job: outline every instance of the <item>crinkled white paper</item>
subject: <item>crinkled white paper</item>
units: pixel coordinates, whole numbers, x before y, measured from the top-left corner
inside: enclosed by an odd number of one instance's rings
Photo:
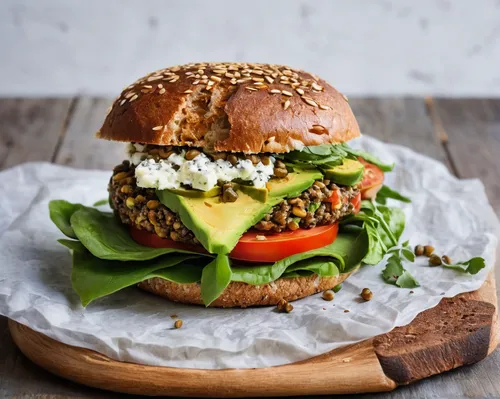
[[[434,306],[443,298],[479,288],[493,265],[499,224],[485,194],[483,185],[477,180],[459,180],[452,176],[442,164],[402,147],[384,144],[370,137],[364,137],[355,144],[397,165],[394,172],[387,174],[387,184],[413,199],[412,204],[400,204],[407,216],[407,226],[404,236],[411,244],[430,243],[456,261],[483,256],[488,267],[475,276],[460,274],[452,270],[426,267],[426,257],[406,266],[422,285],[413,292],[387,284],[379,277],[383,266],[366,266],[349,278],[332,303],[324,301],[317,295],[295,302],[293,312],[289,314],[276,313],[273,308],[227,309],[213,309],[175,304],[132,287],[82,308],[70,284],[71,258],[68,250],[55,241],[63,236],[49,220],[47,204],[52,199],[64,199],[89,205],[107,196],[106,186],[111,172],[78,170],[44,163],[26,164],[0,173],[0,191],[4,194],[0,203],[0,313],[48,336],[67,344],[93,349],[115,359],[146,364],[205,369],[265,367],[299,361],[391,330],[396,326],[407,324],[420,312]],[[359,292],[367,286],[375,293],[371,302],[359,301]],[[184,321],[182,329],[173,329],[174,313]]]

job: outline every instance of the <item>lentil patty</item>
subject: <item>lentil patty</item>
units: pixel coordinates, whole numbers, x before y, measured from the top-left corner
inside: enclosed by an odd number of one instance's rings
[[[187,243],[199,243],[192,232],[183,225],[178,215],[167,208],[159,201],[154,189],[149,189],[138,187],[134,176],[135,167],[125,160],[123,163],[115,167],[108,188],[111,204],[115,212],[124,224],[131,225],[139,229],[155,233],[161,237]],[[261,231],[280,232],[287,230],[295,230],[300,227],[305,228],[332,224],[341,218],[351,213],[353,208],[349,201],[359,193],[358,188],[338,186],[325,179],[321,181],[316,181],[312,186],[297,197],[284,200],[273,208],[254,228]],[[337,209],[332,208],[331,203],[325,202],[332,194],[334,190],[338,190],[342,205]],[[317,204],[309,210],[311,203]]]

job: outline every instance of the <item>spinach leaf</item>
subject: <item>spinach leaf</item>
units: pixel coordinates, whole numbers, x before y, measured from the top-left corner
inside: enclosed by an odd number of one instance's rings
[[[365,228],[369,243],[368,251],[363,259],[364,263],[372,265],[375,265],[382,261],[384,256],[387,251],[387,247],[381,237],[377,228],[373,223],[369,222],[365,222],[364,228]]]
[[[199,281],[201,277],[201,271],[203,266],[196,263],[188,264],[193,259],[193,255],[173,255],[158,258],[150,262],[127,262],[103,260],[94,256],[80,243],[73,241],[68,245],[73,251],[73,266],[71,278],[73,288],[80,297],[82,305],[86,306],[93,300],[113,293],[124,288],[156,276],[179,283],[194,282]],[[68,244],[69,240],[65,240],[64,245]]]
[[[53,200],[49,202],[49,214],[52,221],[60,230],[64,234],[68,237],[73,238],[77,238],[71,226],[70,220],[72,215],[77,211],[81,209],[85,208],[85,206],[81,204],[74,204],[64,200]]]
[[[401,194],[385,185],[384,184],[377,194],[375,200],[377,202],[380,204],[385,205],[388,198],[394,199],[400,201],[407,203],[410,203],[411,201],[409,198],[402,195]]]
[[[98,201],[97,201],[92,205],[95,207],[96,207],[108,204],[109,203],[109,199],[102,199]]]
[[[383,163],[380,159],[373,155],[369,153],[362,150],[358,150],[350,148],[346,143],[341,143],[343,144],[339,144],[345,152],[349,154],[352,158],[358,157],[362,158],[368,162],[378,166],[381,170],[385,172],[389,172],[393,170],[395,164],[387,164]]]
[[[444,267],[471,274],[476,274],[485,267],[485,262],[484,258],[480,257],[474,257],[467,261],[449,265],[444,263]]]
[[[360,264],[368,248],[368,241],[365,231],[357,234],[340,233],[335,241],[331,244],[325,247],[294,255],[274,263],[270,264],[255,266],[232,266],[233,273],[232,280],[244,282],[255,285],[266,284],[279,278],[286,272],[291,271],[308,270],[323,273],[336,273],[334,275],[340,273],[349,272]],[[310,261],[302,263],[305,259]]]
[[[142,246],[134,241],[125,227],[113,214],[102,212],[92,208],[82,207],[71,215],[70,222],[76,236],[87,249],[95,256],[101,259],[125,261],[141,261],[156,258],[164,254],[183,253],[194,254],[194,252],[170,248],[154,248]],[[196,254],[199,257],[204,255]]]
[[[224,290],[229,284],[231,281],[232,273],[228,256],[223,254],[219,255],[206,266],[203,269],[201,280],[201,294],[204,304],[207,306],[220,296]]]

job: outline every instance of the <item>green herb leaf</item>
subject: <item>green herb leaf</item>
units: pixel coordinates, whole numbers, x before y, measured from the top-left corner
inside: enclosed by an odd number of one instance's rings
[[[308,208],[308,211],[312,213],[315,213],[318,208],[320,207],[321,203],[322,202],[311,202]]]
[[[395,164],[386,164],[382,162],[379,158],[362,150],[358,150],[350,148],[346,143],[343,143],[338,146],[341,146],[343,150],[353,157],[360,157],[368,162],[378,166],[381,170],[385,172],[389,172],[393,170]]]
[[[101,206],[103,205],[107,205],[109,203],[109,199],[100,199],[102,200],[97,201],[92,205],[95,207]]]
[[[443,264],[444,267],[471,274],[476,274],[485,267],[485,262],[484,258],[480,257],[474,257],[467,261],[455,264],[449,265]]]
[[[418,282],[409,272],[405,270],[397,280],[395,284],[400,287],[403,288],[415,288],[420,286]]]
[[[403,248],[401,251],[403,255],[408,261],[413,262],[415,261],[415,254],[410,250],[406,248]]]
[[[388,198],[394,199],[403,202],[407,203],[411,203],[411,200],[407,197],[406,197],[394,190],[385,185],[383,185],[381,189],[378,192],[376,196],[375,201],[383,205],[385,205]]]
[[[194,258],[190,255],[174,255],[159,258],[149,262],[127,262],[103,260],[94,256],[80,243],[76,241],[64,240],[63,244],[73,249],[73,266],[71,278],[73,288],[80,297],[82,305],[86,306],[93,300],[113,293],[126,287],[133,285],[150,278],[158,276],[179,283],[200,281],[202,266],[196,263],[190,264],[186,262]],[[175,270],[165,270],[177,266]]]
[[[229,284],[231,281],[232,273],[231,268],[229,263],[229,259],[227,255],[216,255],[218,256],[203,269],[201,280],[201,294],[204,304],[207,306],[220,296],[224,290]]]
[[[70,222],[71,216],[77,211],[86,207],[81,204],[75,204],[62,200],[54,200],[49,202],[49,214],[52,221],[60,230],[64,234],[68,237],[73,238],[77,238],[73,229]]]
[[[133,240],[126,228],[113,214],[99,211],[92,208],[82,207],[71,215],[70,222],[76,236],[88,250],[95,256],[101,259],[125,261],[140,261],[152,259],[170,253],[182,253],[195,254],[199,256],[204,256],[194,252],[169,248],[155,248],[142,246]]]

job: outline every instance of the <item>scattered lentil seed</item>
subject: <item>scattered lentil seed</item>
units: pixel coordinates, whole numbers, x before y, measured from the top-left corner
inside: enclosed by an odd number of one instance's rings
[[[371,290],[368,288],[363,288],[363,289],[360,295],[365,301],[369,301],[373,298],[373,294]]]
[[[429,245],[425,245],[424,248],[424,252],[425,256],[430,257],[433,253],[435,249],[433,246]]]
[[[443,255],[442,258],[442,262],[448,265],[450,265],[452,262],[451,258],[449,256],[445,255]]]
[[[323,292],[322,298],[327,301],[332,301],[334,299],[335,295],[333,291],[332,290],[328,290]]]
[[[293,305],[291,303],[287,303],[285,306],[285,311],[286,313],[290,313],[293,309]]]
[[[429,265],[432,266],[438,266],[442,264],[442,260],[441,259],[438,255],[434,254],[432,254],[429,258]]]
[[[180,319],[179,319],[175,321],[174,326],[177,329],[181,328],[183,324],[183,321]]]
[[[413,294],[415,292],[412,290],[408,293]]]
[[[344,313],[349,313],[350,312],[347,308],[346,310],[345,308]]]
[[[174,314],[170,316],[170,317],[174,319],[178,318],[178,315]]]
[[[424,253],[424,247],[421,245],[416,245],[414,251],[415,255],[418,256],[422,256]]]

